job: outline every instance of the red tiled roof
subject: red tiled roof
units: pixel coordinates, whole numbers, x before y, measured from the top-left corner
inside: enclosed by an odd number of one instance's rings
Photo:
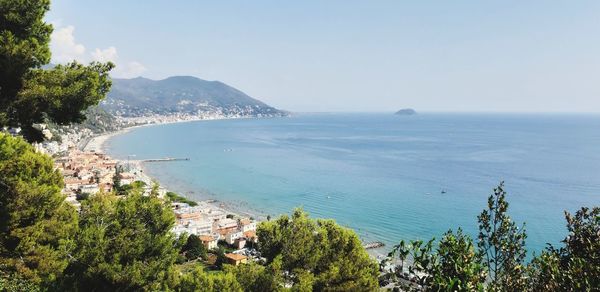
[[[247,259],[247,257],[243,255],[231,253],[228,253],[224,256],[235,261],[239,261],[242,260]]]
[[[208,242],[213,241],[216,239],[212,236],[208,235],[199,235],[198,238],[203,242]]]

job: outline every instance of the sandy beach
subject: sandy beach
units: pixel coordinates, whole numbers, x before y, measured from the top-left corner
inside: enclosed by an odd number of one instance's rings
[[[82,150],[85,151],[101,153],[105,152],[104,151],[104,143],[110,138],[118,135],[123,134],[134,128],[132,126],[131,128],[127,128],[114,132],[104,134],[97,136],[92,137],[83,148]]]

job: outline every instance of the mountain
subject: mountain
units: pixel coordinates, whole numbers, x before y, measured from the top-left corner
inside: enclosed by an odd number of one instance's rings
[[[184,113],[188,114],[215,113],[226,115],[251,116],[282,116],[286,113],[265,104],[230,86],[218,81],[208,81],[189,76],[177,76],[159,80],[153,80],[140,77],[132,79],[113,79],[112,88],[107,97],[101,104],[102,108],[112,114],[127,117],[135,117],[156,114],[167,114]]]
[[[409,108],[408,108],[404,109],[401,109],[394,114],[399,115],[414,115],[418,113],[413,109]]]

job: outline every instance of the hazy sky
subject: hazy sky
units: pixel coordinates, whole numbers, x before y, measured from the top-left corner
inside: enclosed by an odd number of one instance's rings
[[[419,111],[523,111],[600,112],[600,1],[351,1],[347,0],[331,1],[157,1],[110,1],[54,0],[47,20],[55,24],[52,46],[54,62],[63,62],[74,58],[82,61],[111,60],[117,63],[116,77],[142,76],[155,79],[176,75],[193,75],[204,79],[223,81],[273,106],[293,111],[390,111],[409,106]]]

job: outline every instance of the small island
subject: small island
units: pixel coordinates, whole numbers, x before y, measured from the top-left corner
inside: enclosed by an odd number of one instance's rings
[[[401,109],[394,114],[396,115],[416,115],[417,113],[414,109],[408,108],[404,108],[406,109]]]

